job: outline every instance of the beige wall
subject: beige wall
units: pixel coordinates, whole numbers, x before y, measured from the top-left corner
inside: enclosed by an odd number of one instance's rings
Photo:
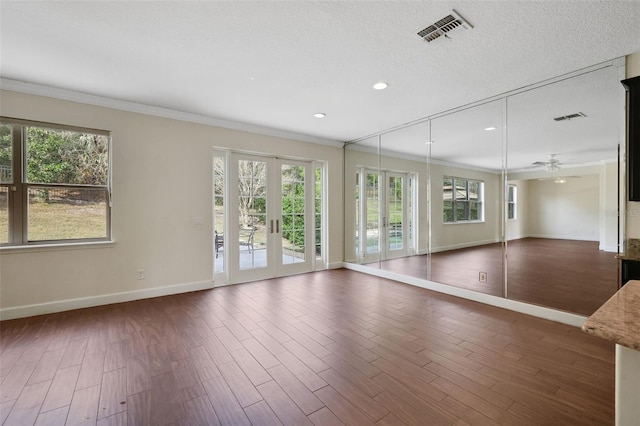
[[[617,215],[622,199],[619,200],[619,191],[623,185],[624,180],[619,175],[618,162],[610,162],[603,164],[600,179],[600,200],[601,204],[600,225],[600,249],[610,252],[618,252],[618,242],[619,238],[618,219]]]
[[[112,221],[115,243],[111,245],[78,248],[62,247],[51,248],[5,249],[0,252],[0,306],[3,310],[34,305],[36,313],[42,304],[86,298],[86,302],[108,295],[144,294],[144,290],[157,289],[160,295],[164,289],[191,283],[211,283],[213,263],[212,234],[212,146],[219,146],[289,157],[323,160],[328,163],[329,208],[328,221],[329,237],[328,264],[341,265],[343,257],[342,148],[304,142],[141,114],[7,91],[1,94],[0,112],[4,116],[108,130],[112,131],[113,195]],[[136,280],[136,269],[145,269],[145,280]]]
[[[569,179],[567,183],[557,185],[550,180],[540,181],[539,178],[548,178],[548,173],[544,171],[519,172],[510,174],[510,182],[516,182],[525,192],[519,189],[518,206],[518,214],[524,213],[526,220],[509,221],[507,239],[535,237],[561,238],[598,241],[600,250],[617,252],[618,228],[616,213],[618,209],[618,162],[609,162],[598,165],[563,168],[563,175],[583,176],[578,179]]]
[[[600,192],[598,175],[585,175],[577,178],[568,179],[565,184],[557,184],[552,180],[533,180],[529,181],[528,212],[528,235],[532,237],[569,239],[595,241],[599,241],[599,198]]]

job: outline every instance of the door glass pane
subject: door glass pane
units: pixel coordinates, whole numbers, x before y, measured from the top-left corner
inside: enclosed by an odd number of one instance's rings
[[[305,167],[292,165],[282,164],[281,169],[282,222],[282,263],[287,264],[303,262],[306,256],[305,249],[306,245],[305,228]]]
[[[389,193],[388,198],[389,202],[388,209],[388,214],[389,220],[388,224],[389,240],[389,250],[399,250],[403,248],[403,177],[390,176],[388,180],[388,189]]]
[[[12,126],[7,124],[0,124],[0,183],[12,183],[13,180],[12,175]]]
[[[322,256],[322,171],[322,167],[315,167],[315,189],[314,187],[315,204],[315,254],[318,259]]]
[[[361,209],[360,184],[360,174],[358,171],[355,176],[355,201],[356,199],[355,208],[354,230],[355,236],[355,252],[358,258],[360,258],[360,240],[359,236],[360,232],[360,215]]]
[[[267,239],[267,222],[266,218],[267,206],[267,183],[266,179],[267,163],[263,161],[238,160],[238,185],[239,229],[234,234],[239,244],[239,269],[243,270],[266,267],[267,263],[266,243]]]
[[[379,193],[380,195],[380,176],[376,173],[367,173],[366,189],[367,205],[367,253],[380,253],[380,236],[379,231],[380,213]]]
[[[366,247],[367,253],[380,253],[379,230],[379,175],[375,173],[367,173],[366,180],[366,212],[367,216],[366,221]]]
[[[224,199],[224,190],[225,164],[223,156],[215,156],[213,167],[213,210],[214,232],[214,272],[220,272],[224,271],[224,261],[225,247],[224,243],[225,227],[224,214],[225,210]]]
[[[415,243],[413,236],[413,227],[415,211],[414,210],[414,177],[408,177],[408,189],[407,198],[408,214],[407,235],[406,235],[409,248],[414,249],[416,248]]]

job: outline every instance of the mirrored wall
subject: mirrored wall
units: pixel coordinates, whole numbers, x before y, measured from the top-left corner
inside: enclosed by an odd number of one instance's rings
[[[623,194],[624,168],[619,146],[624,146],[624,90],[620,84],[625,61],[616,60],[424,119],[347,145],[345,149],[345,261],[426,280],[589,316],[618,289],[618,265],[615,257],[624,235],[618,213]]]

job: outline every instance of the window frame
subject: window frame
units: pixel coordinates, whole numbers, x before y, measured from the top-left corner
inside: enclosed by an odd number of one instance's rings
[[[444,175],[442,180],[443,186],[443,205],[442,216],[443,224],[476,223],[482,223],[485,221],[484,212],[484,180],[457,177]],[[471,183],[478,183],[478,194],[477,201],[471,198],[469,194],[469,188]],[[463,198],[457,196],[457,182],[464,182],[464,190],[467,195]],[[446,193],[445,180],[451,180],[451,200],[445,198]],[[478,219],[470,219],[472,204],[477,204],[478,208]],[[448,221],[445,214],[447,202],[452,205],[452,220]],[[458,206],[462,204],[464,207],[464,219],[457,219]]]
[[[11,125],[12,139],[12,174],[10,182],[0,182],[0,187],[7,187],[8,241],[0,244],[0,248],[15,248],[31,246],[70,245],[99,242],[112,242],[112,166],[112,140],[110,131],[83,127],[0,116],[0,125]],[[107,173],[105,185],[30,182],[27,179],[27,129],[31,127],[74,132],[103,136],[107,137]],[[104,193],[105,207],[105,237],[37,240],[29,241],[28,236],[28,215],[29,189],[42,189],[97,190]]]

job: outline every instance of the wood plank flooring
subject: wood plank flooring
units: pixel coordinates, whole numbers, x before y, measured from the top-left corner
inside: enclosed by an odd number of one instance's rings
[[[10,321],[0,322],[0,423],[7,425],[394,425],[611,425],[614,417],[614,346],[584,333],[579,329],[347,270],[332,270],[178,295]]]
[[[618,263],[614,253],[599,251],[597,242],[532,238],[509,241],[507,269],[509,298],[584,315],[591,315],[618,290]],[[489,244],[480,246],[436,253],[432,254],[431,267],[428,271],[426,256],[413,256],[381,262],[381,268],[413,277],[417,277],[497,296],[503,296],[503,265],[501,244]],[[479,271],[487,272],[488,282],[479,282]]]

